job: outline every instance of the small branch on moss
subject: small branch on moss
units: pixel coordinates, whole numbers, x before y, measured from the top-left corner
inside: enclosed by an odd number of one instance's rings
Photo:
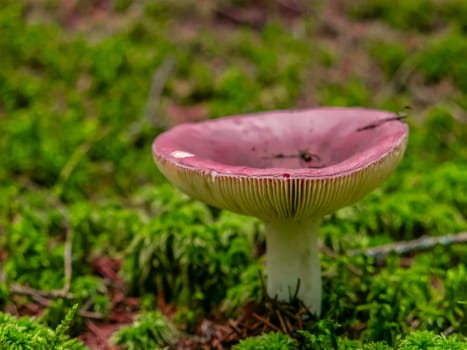
[[[438,245],[449,245],[463,243],[467,243],[467,231],[455,234],[449,234],[439,237],[423,236],[414,240],[397,242],[369,248],[367,250],[363,251],[357,249],[347,252],[348,256],[364,255],[368,257],[383,258],[390,253],[403,254],[426,250]]]
[[[93,304],[93,300],[92,298],[88,298],[88,300],[82,305],[81,310],[87,311],[92,305]]]
[[[64,257],[64,287],[59,291],[55,291],[59,296],[64,297],[68,294],[71,287],[72,273],[72,253],[73,231],[69,221],[68,210],[66,206],[61,200],[59,194],[51,193],[47,191],[46,197],[53,207],[57,208],[63,216],[64,220],[65,232]],[[46,192],[30,181],[26,178],[22,178],[22,184],[31,191],[41,192],[39,191]],[[105,135],[110,130],[106,128],[98,135],[98,139],[94,140],[96,141]]]
[[[63,290],[56,290],[46,291],[35,289],[30,287],[17,284],[9,284],[9,292],[14,295],[28,296],[42,306],[47,307],[50,305],[51,300],[62,298],[72,300],[76,297],[71,293],[63,293]],[[103,314],[95,312],[89,311],[87,309],[90,305],[85,305],[78,311],[78,315],[84,318],[102,320],[106,318]]]
[[[100,320],[105,320],[106,318],[106,316],[100,313],[96,312],[89,311],[80,309],[78,312],[78,315],[83,318],[89,319]]]
[[[64,285],[61,291],[62,295],[66,295],[70,290],[71,286],[72,272],[72,250],[73,232],[67,220],[66,225],[66,238],[64,248]]]
[[[143,119],[151,125],[156,127],[161,125],[159,118],[157,118],[156,111],[160,103],[160,99],[165,85],[174,67],[175,63],[173,57],[167,57],[163,62],[158,68],[153,75],[149,94],[146,105],[144,110]]]
[[[455,331],[457,330],[452,326],[449,326],[448,328],[443,331],[442,332],[443,335],[447,337],[448,336],[454,332]]]
[[[50,301],[45,293],[25,286],[22,286],[14,284],[15,285],[10,285],[9,291],[13,294],[21,295],[25,296],[29,296],[35,301],[39,304],[46,307],[49,305]]]
[[[10,293],[18,295],[30,296],[41,304],[44,304],[39,300],[45,300],[61,298],[68,299],[74,299],[74,295],[71,293],[63,293],[63,290],[54,290],[46,291],[35,289],[30,287],[17,284],[10,284],[9,289]]]
[[[80,162],[86,155],[93,146],[103,138],[110,132],[111,128],[107,126],[99,129],[88,139],[75,149],[75,150],[68,159],[68,160],[60,172],[58,181],[54,187],[53,192],[58,200],[62,195],[66,184],[70,178],[76,168]]]
[[[158,117],[158,111],[163,90],[170,75],[175,66],[175,62],[173,57],[167,57],[156,69],[152,77],[150,89],[144,109],[142,117],[132,125],[130,126],[129,135],[130,140],[135,140],[141,133],[143,126],[147,125],[158,128],[167,128],[168,126],[165,120]]]
[[[9,292],[16,295],[21,295],[28,296],[41,305],[45,307],[49,306],[51,300],[62,298],[72,300],[76,297],[70,292],[72,276],[72,253],[73,231],[69,221],[68,209],[57,194],[51,193],[47,190],[46,197],[52,206],[58,209],[63,216],[65,228],[64,261],[64,284],[62,289],[46,291],[35,289],[30,287],[17,284],[9,284]],[[84,318],[101,320],[105,319],[105,315],[87,310],[92,302],[88,302],[78,311],[78,315]],[[22,178],[22,183],[24,187],[32,191],[39,192],[46,192],[27,178]],[[99,132],[97,137],[91,144],[95,142],[105,135],[110,130],[106,128]]]

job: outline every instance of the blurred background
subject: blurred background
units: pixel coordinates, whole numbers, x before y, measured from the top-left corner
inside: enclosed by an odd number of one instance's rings
[[[465,129],[467,98],[467,5],[462,0],[360,1],[309,1],[297,0],[249,1],[245,0],[215,1],[48,0],[14,1],[2,0],[0,45],[1,55],[0,97],[2,173],[22,175],[47,186],[55,185],[62,196],[69,198],[97,196],[103,190],[102,181],[113,191],[126,191],[143,182],[154,181],[156,175],[149,156],[149,145],[156,133],[177,123],[255,111],[334,105],[341,106],[360,106],[398,111],[408,105],[412,107],[411,123],[419,125],[429,116],[443,120],[441,125],[457,123]],[[81,162],[76,155],[78,147],[91,162]],[[432,141],[450,136],[434,135]]]
[[[195,333],[201,319],[227,303],[232,311],[260,294],[257,274],[264,246],[259,222],[214,210],[191,201],[167,185],[153,163],[150,146],[156,134],[179,123],[259,111],[324,106],[359,106],[398,112],[410,105],[407,121],[411,128],[409,147],[401,166],[385,185],[360,203],[330,216],[323,225],[323,243],[336,254],[389,242],[466,231],[467,210],[467,2],[463,0],[320,0],[316,1],[294,0],[0,0],[0,303],[4,311],[17,315],[42,315],[42,322],[55,328],[74,301],[81,300],[88,307],[80,313],[95,312],[108,318],[106,324],[84,316],[74,335],[89,333],[89,321],[99,325],[130,323],[139,310],[152,309],[161,295],[165,304],[178,304],[177,318],[187,331]],[[465,334],[467,306],[456,301],[465,297],[467,253],[464,245],[401,259],[375,269],[368,268],[364,259],[352,261],[364,273],[357,278],[346,269],[347,257],[322,257],[325,288],[324,316],[342,324],[341,334],[352,339],[383,340],[393,344],[398,335],[421,329]],[[43,290],[58,290],[75,293],[72,299],[49,297],[47,305],[19,295],[12,284]]]

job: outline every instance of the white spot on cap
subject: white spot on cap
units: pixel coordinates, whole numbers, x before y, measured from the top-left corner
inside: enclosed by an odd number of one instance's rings
[[[177,158],[183,158],[192,157],[195,155],[184,151],[173,151],[171,154],[172,157]]]

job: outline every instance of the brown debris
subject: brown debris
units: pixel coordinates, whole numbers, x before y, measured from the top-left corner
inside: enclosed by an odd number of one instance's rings
[[[251,302],[245,305],[239,318],[235,320],[230,319],[226,322],[217,322],[214,320],[204,320],[200,322],[196,336],[186,336],[179,340],[176,349],[215,349],[219,350],[230,349],[231,346],[248,337],[252,337],[269,332],[281,332],[292,337],[297,337],[296,330],[304,330],[304,320],[313,320],[313,316],[304,304],[296,298],[292,298],[291,302],[282,302],[272,298],[267,294],[262,276],[260,276],[263,292],[263,299],[259,302]]]
[[[111,300],[111,304],[110,311],[106,319],[100,320],[91,320],[89,317],[86,321],[86,331],[81,334],[78,338],[84,343],[92,349],[112,350],[116,350],[118,347],[111,346],[109,341],[113,333],[118,330],[121,326],[132,323],[139,310],[139,298],[127,297],[125,293],[125,285],[123,280],[119,275],[119,271],[121,267],[121,259],[116,259],[106,256],[101,256],[94,259],[91,263],[93,269],[96,274],[104,278],[107,283]]]
[[[87,2],[78,0],[63,0],[60,4],[59,15],[66,27],[75,28],[85,26],[92,22],[105,21],[111,16],[112,4],[110,0],[95,0]]]
[[[110,345],[108,339],[110,339],[113,333],[118,330],[122,326],[119,324],[108,324],[96,323],[90,320],[86,320],[86,325],[87,331],[79,336],[78,339],[84,343],[92,349],[109,350],[115,350],[119,348]]]
[[[295,293],[290,302],[283,302],[269,296],[264,281],[263,277],[260,273],[259,277],[261,282],[263,299],[259,302],[251,302],[245,306],[242,314],[239,320],[229,322],[231,331],[228,337],[224,339],[225,343],[232,344],[248,337],[256,336],[266,332],[281,332],[290,336],[296,337],[296,330],[304,330],[303,320],[313,320],[313,316],[303,302],[296,298],[299,287],[299,284]]]
[[[294,336],[296,330],[303,330],[303,318],[311,319],[311,315],[308,309],[298,300],[288,303],[266,297],[259,303],[251,303],[245,307],[243,314],[238,321],[230,323],[232,329],[232,333],[238,336],[232,339],[232,336],[226,340],[230,341],[234,340],[236,342],[247,337],[260,335],[261,333],[275,331]]]
[[[114,259],[110,257],[106,256],[101,256],[92,260],[91,265],[95,273],[100,276],[111,281],[116,285],[123,286],[123,281],[118,274],[121,267],[121,263],[122,263],[121,259]]]
[[[217,7],[215,12],[217,22],[220,24],[224,24],[236,26],[243,26],[250,27],[257,30],[261,30],[270,19],[274,17],[281,19],[285,24],[293,24],[293,22],[302,17],[307,13],[308,9],[305,1],[301,0],[280,0],[270,1],[259,0],[255,1],[250,1],[242,5],[224,7],[222,6]]]

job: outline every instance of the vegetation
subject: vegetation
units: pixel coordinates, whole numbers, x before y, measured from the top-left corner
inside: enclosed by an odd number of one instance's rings
[[[29,318],[25,317],[17,319],[10,315],[4,313],[0,314],[0,344],[3,349],[10,349],[14,350],[27,349],[34,349],[41,350],[52,349],[63,350],[67,349],[72,350],[82,350],[87,348],[75,339],[71,339],[65,335],[71,324],[78,308],[77,304],[69,310],[69,311],[58,327],[54,331],[48,328],[35,322]]]
[[[106,348],[99,339],[106,337],[122,349],[151,349],[182,344],[188,348],[209,344],[212,348],[259,349],[462,349],[467,341],[467,244],[445,244],[415,253],[368,256],[368,249],[381,244],[467,231],[467,61],[467,7],[464,0],[354,1],[344,6],[323,1],[307,8],[304,2],[273,1],[271,6],[260,6],[254,1],[150,1],[114,0],[100,3],[90,1],[4,0],[0,9],[0,304],[0,348],[18,349],[69,349]],[[232,333],[230,326],[239,320],[251,304],[265,301],[258,272],[263,272],[264,239],[259,221],[224,212],[192,200],[168,185],[153,163],[150,144],[160,132],[179,122],[273,109],[310,107],[321,105],[359,106],[399,111],[409,104],[410,143],[401,165],[383,186],[355,205],[327,217],[322,224],[323,319],[305,319],[301,330],[265,333],[248,339]],[[105,327],[122,327],[110,337]]]

